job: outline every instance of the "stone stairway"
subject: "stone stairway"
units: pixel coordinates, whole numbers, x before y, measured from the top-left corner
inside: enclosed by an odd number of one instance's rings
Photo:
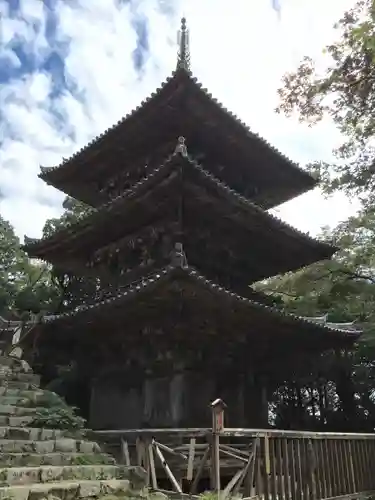
[[[102,452],[98,444],[85,438],[85,431],[57,427],[67,427],[66,422],[61,421],[62,425],[57,424],[53,429],[53,421],[48,422],[48,411],[54,408],[63,408],[63,412],[70,412],[69,407],[54,393],[40,389],[40,381],[38,376],[32,373],[26,362],[10,356],[0,355],[0,499],[33,500],[51,499],[71,500],[85,498],[119,497],[124,496],[135,498],[144,495],[145,473],[142,468],[118,466],[112,457]],[[40,427],[40,415],[47,419],[48,428]]]

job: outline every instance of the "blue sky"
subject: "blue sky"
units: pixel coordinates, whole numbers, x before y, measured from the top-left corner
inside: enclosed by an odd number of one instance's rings
[[[312,160],[329,158],[331,149],[339,144],[340,138],[328,120],[314,130],[276,115],[273,110],[277,102],[276,91],[283,73],[292,69],[304,55],[313,55],[323,68],[326,63],[322,54],[322,46],[334,38],[333,24],[344,10],[355,2],[347,0],[278,0],[282,12],[278,16],[273,8],[274,0],[86,0],[0,0],[0,214],[11,221],[19,235],[40,236],[45,219],[60,214],[63,196],[37,179],[39,165],[54,165],[84,145],[135,107],[167,77],[175,66],[177,32],[180,17],[186,14],[190,30],[192,70],[204,85],[228,108],[292,159],[303,164]],[[326,201],[316,192],[301,197],[277,210],[280,216],[301,229],[316,233],[324,223],[334,224],[354,210],[342,196]]]

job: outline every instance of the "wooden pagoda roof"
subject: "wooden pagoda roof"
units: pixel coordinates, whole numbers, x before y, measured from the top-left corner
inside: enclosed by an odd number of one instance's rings
[[[216,164],[218,168],[214,173],[223,181],[264,208],[271,208],[315,187],[317,181],[295,163],[287,158],[258,135],[250,130],[243,122],[215,99],[197,80],[186,66],[180,65],[159,89],[115,125],[96,138],[68,159],[64,159],[60,165],[51,167],[42,167],[39,177],[49,184],[71,196],[95,207],[103,203],[103,196],[100,191],[107,182],[121,173],[132,169],[139,159],[152,152],[162,144],[175,143],[178,136],[185,136],[188,147],[212,160],[209,164]]]
[[[251,255],[251,244],[255,249],[261,244],[264,250],[269,249],[269,255],[277,256],[264,267],[259,265],[258,275],[251,277],[256,281],[283,272],[289,271],[322,259],[330,258],[337,249],[328,243],[321,242],[293,228],[276,217],[266,212],[216,178],[187,155],[177,149],[163,164],[151,171],[147,177],[99,209],[92,212],[69,226],[58,231],[54,235],[38,240],[27,240],[23,248],[30,256],[65,265],[73,261],[85,267],[87,257],[98,249],[129,234],[145,222],[136,215],[144,212],[144,206],[148,207],[146,211],[154,216],[157,209],[157,200],[166,200],[168,191],[175,196],[182,184],[178,173],[182,167],[184,198],[189,198],[202,205],[204,210],[215,210],[215,219],[219,225],[222,217],[229,217],[237,226],[241,234],[248,229],[252,232],[249,238],[249,255]],[[278,251],[273,252],[276,244]]]
[[[353,325],[340,328],[340,324],[328,325],[313,318],[307,319],[283,312],[274,307],[258,303],[228,290],[207,279],[193,268],[180,261],[156,271],[139,281],[118,289],[114,289],[103,295],[102,300],[84,304],[71,311],[58,315],[44,317],[43,331],[51,339],[56,335],[67,335],[70,330],[77,336],[105,328],[108,333],[116,323],[121,326],[122,335],[131,330],[130,325],[134,320],[136,310],[139,321],[148,316],[150,311],[155,315],[162,316],[171,312],[173,303],[180,311],[180,303],[187,307],[193,302],[196,308],[189,311],[188,317],[194,322],[202,318],[205,325],[205,319],[214,318],[217,325],[225,325],[225,329],[235,340],[237,335],[241,335],[257,337],[267,335],[274,339],[284,340],[288,338],[301,341],[303,345],[325,349],[353,344],[363,332]]]

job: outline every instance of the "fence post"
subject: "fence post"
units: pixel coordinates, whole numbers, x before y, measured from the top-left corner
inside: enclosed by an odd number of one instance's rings
[[[221,399],[217,399],[211,403],[212,417],[212,435],[211,452],[213,484],[214,489],[219,497],[221,489],[220,472],[220,462],[219,437],[224,428],[224,412],[226,405]]]

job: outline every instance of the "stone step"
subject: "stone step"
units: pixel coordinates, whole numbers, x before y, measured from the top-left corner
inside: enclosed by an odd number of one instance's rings
[[[3,390],[5,391],[10,390],[34,390],[39,389],[39,384],[35,384],[31,382],[26,381],[14,380],[5,379],[0,377],[0,391]]]
[[[43,454],[37,453],[11,453],[0,453],[0,467],[13,467],[36,466],[48,465],[52,466],[77,465],[111,465],[115,464],[115,459],[110,455],[103,453],[47,453]]]
[[[51,453],[55,452],[80,453],[100,453],[101,451],[100,447],[96,442],[83,440],[79,440],[71,438],[63,438],[57,439],[40,441],[0,439],[0,453],[6,452],[21,453]]]
[[[128,479],[125,467],[121,467],[116,465],[74,465],[72,466],[58,466],[16,467],[0,469],[0,486],[27,485],[35,483],[52,483],[60,481],[93,480],[122,479]]]
[[[37,390],[6,390],[6,387],[2,387],[1,389],[5,389],[2,393],[0,390],[0,404],[5,405],[28,406],[28,407],[35,406],[49,407],[57,405],[65,404],[63,399],[61,398],[55,393],[49,391]]]
[[[27,440],[40,441],[58,439],[66,437],[74,437],[77,439],[82,439],[83,434],[82,431],[67,430],[26,427],[0,427],[0,439],[13,440]]]
[[[22,398],[24,397],[27,398],[32,398],[37,394],[50,393],[50,391],[46,391],[39,388],[28,388],[24,389],[22,386],[21,388],[6,386],[0,386],[0,397],[7,396],[14,396]]]
[[[7,368],[12,368],[13,371],[17,372],[32,373],[32,369],[28,363],[24,360],[20,359],[19,357],[13,356],[8,355],[0,352],[0,371],[8,371]]]
[[[7,373],[3,373],[0,369],[0,385],[7,385],[8,382],[23,382],[31,384],[35,386],[40,386],[40,376],[36,374],[32,373],[15,372]]]
[[[0,405],[7,405],[26,406],[30,406],[32,400],[29,400],[31,399],[20,396],[4,395],[0,395]]]
[[[21,427],[26,426],[31,424],[34,419],[35,418],[31,415],[15,416],[4,415],[0,415],[0,426],[15,427]]]
[[[19,358],[12,357],[8,355],[2,354],[0,354],[0,366],[5,367],[19,366],[21,363]]]
[[[110,480],[99,480],[91,481],[87,480],[75,481],[64,481],[53,483],[36,484],[17,486],[6,486],[0,488],[0,500],[10,499],[15,500],[39,500],[49,498],[53,498],[62,500],[73,499],[95,498],[106,495],[121,495],[128,496],[130,492],[130,481],[125,479],[114,479]]]
[[[25,406],[5,405],[0,403],[0,415],[17,416],[22,416],[33,415],[38,411],[40,411],[44,409],[44,407],[31,407]]]

